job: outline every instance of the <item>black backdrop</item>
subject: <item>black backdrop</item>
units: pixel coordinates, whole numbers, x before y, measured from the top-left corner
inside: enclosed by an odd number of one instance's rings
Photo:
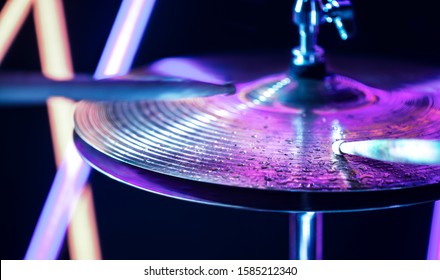
[[[94,172],[92,178],[103,256],[108,259],[282,259],[288,256],[287,214],[264,213],[205,206],[162,197],[128,187]],[[291,0],[248,0],[158,0],[134,64],[140,66],[163,57],[194,54],[263,51],[287,51],[297,43],[296,27],[291,24]],[[23,257],[55,172],[46,108],[42,106],[0,107],[0,139],[1,155],[0,159],[1,223],[0,253],[2,259],[19,259]],[[384,56],[436,65],[440,64],[438,41],[440,33],[440,23],[434,1],[405,1],[353,0],[356,14],[357,36],[349,42],[340,42],[333,26],[323,26],[319,41],[328,51],[376,56]],[[330,259],[423,259],[426,254],[432,203],[417,206],[368,212],[332,214],[325,215],[324,257]],[[94,71],[121,1],[114,0],[100,1],[77,0],[64,1],[75,71],[89,74]],[[1,66],[0,71],[40,71],[33,19],[29,16]],[[64,248],[60,258],[68,258],[68,248]]]

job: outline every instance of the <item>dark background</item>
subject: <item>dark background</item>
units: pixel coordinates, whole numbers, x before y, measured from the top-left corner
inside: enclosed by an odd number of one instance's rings
[[[103,255],[107,259],[284,259],[288,257],[288,214],[268,213],[229,209],[184,202],[148,193],[123,185],[95,172],[91,176]],[[183,55],[265,51],[287,52],[298,43],[296,28],[291,22],[292,1],[282,0],[157,0],[156,6],[133,66],[144,65],[163,57]],[[44,106],[0,107],[0,159],[1,221],[0,255],[2,259],[18,259],[23,258],[56,170],[53,158],[47,112]],[[334,27],[330,25],[321,29],[320,44],[330,52],[377,57],[388,57],[424,64],[440,66],[439,46],[440,22],[434,1],[406,1],[352,0],[356,14],[357,36],[348,42],[341,42]],[[324,255],[325,259],[425,259],[429,232],[432,204],[367,212],[330,214],[325,215]],[[64,3],[75,71],[93,74],[121,1],[112,0],[102,1],[75,0]],[[0,71],[40,71],[39,60],[32,15],[26,21],[1,66]],[[66,247],[60,257],[68,258]]]

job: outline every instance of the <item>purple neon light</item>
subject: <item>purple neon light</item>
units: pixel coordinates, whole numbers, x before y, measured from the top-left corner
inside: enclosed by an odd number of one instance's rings
[[[36,227],[24,259],[56,259],[64,239],[66,229],[69,223],[71,215],[89,175],[91,169],[89,165],[85,163],[78,153],[72,142],[70,143],[66,150],[64,159],[57,172]]]
[[[434,206],[431,228],[429,243],[427,259],[430,260],[440,260],[440,201],[437,201]]]
[[[166,58],[156,62],[151,65],[149,69],[156,73],[161,75],[177,77],[182,78],[210,83],[217,84],[222,84],[226,82],[225,80],[219,77],[212,73],[210,73],[208,69],[204,69],[204,67],[192,59],[186,58]]]
[[[127,74],[129,70],[140,42],[141,37],[145,29],[155,4],[155,0],[124,0],[122,3],[105,47],[94,76],[95,79],[100,79]]]

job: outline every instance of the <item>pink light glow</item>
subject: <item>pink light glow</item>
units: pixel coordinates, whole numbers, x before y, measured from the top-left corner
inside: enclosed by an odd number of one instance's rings
[[[101,58],[94,76],[96,79],[100,79],[115,76],[124,75],[129,71],[141,38],[152,12],[156,0],[124,0],[121,6]]]
[[[195,61],[191,59],[187,58],[166,58],[158,61],[152,64],[149,69],[158,74],[162,75],[182,78],[199,81],[216,84],[222,84],[227,81],[218,77],[215,74],[209,73],[209,70],[205,69]]]
[[[437,201],[434,206],[433,214],[432,219],[431,230],[429,242],[428,252],[427,259],[430,260],[440,260],[440,201]]]
[[[90,166],[83,161],[72,142],[66,150],[65,157],[57,172],[41,214],[24,259],[56,259],[64,239],[64,235],[74,208],[91,170]]]

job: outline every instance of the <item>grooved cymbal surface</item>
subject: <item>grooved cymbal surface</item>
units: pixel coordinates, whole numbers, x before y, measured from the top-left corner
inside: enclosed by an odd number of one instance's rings
[[[77,132],[86,142],[107,155],[126,163],[149,170],[186,179],[246,188],[287,189],[370,189],[436,183],[440,181],[440,166],[418,166],[387,163],[351,157],[347,160],[334,156],[331,149],[333,141],[341,139],[357,140],[387,138],[428,138],[435,139],[440,137],[438,119],[440,115],[439,100],[438,96],[400,93],[389,94],[376,90],[379,99],[376,103],[352,110],[310,112],[298,110],[279,112],[268,110],[243,99],[240,95],[161,101],[98,103],[82,102],[78,107],[76,113]]]

